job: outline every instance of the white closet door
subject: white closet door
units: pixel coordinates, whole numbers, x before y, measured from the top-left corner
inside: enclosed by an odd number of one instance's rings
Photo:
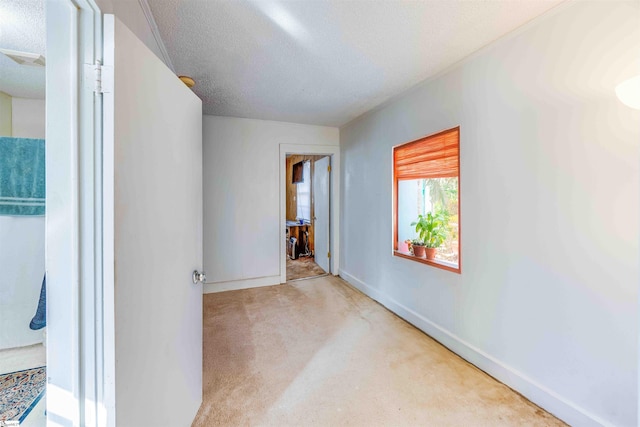
[[[190,426],[202,401],[202,285],[192,283],[192,271],[202,269],[203,259],[202,232],[203,211],[202,174],[202,108],[200,99],[190,90],[125,26],[112,16],[106,14],[104,27],[105,43],[105,66],[113,66],[114,84],[112,92],[104,95],[105,157],[105,186],[112,185],[112,219],[107,212],[105,232],[113,234],[113,265],[104,267],[114,271],[114,333],[115,425],[120,426]]]
[[[330,162],[330,157],[327,156],[315,162],[314,167],[313,185],[314,205],[314,239],[315,261],[325,272],[330,273],[329,254],[329,220],[330,216],[329,189],[330,174],[329,170]]]

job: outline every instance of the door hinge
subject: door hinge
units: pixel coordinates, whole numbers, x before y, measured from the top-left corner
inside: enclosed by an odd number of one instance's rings
[[[329,251],[327,257],[330,258],[331,257],[331,253]]]
[[[100,61],[96,61],[96,64],[84,64],[84,79],[85,87],[97,94],[110,93],[113,91],[114,81],[114,72],[113,67],[102,65]]]
[[[329,165],[327,169],[328,172],[331,172],[331,166]]]

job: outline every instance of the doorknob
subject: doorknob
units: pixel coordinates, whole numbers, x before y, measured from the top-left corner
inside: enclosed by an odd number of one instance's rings
[[[206,281],[206,275],[205,271],[201,272],[194,270],[192,274],[192,280],[194,284],[202,283],[203,285]]]

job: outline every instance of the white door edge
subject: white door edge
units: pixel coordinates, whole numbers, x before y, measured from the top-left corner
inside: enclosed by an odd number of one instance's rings
[[[331,247],[330,228],[330,198],[331,156],[324,156],[314,162],[313,189],[314,220],[313,225],[315,253],[315,263],[326,272],[330,274],[331,268],[330,257],[328,253]],[[323,186],[327,191],[322,191]]]

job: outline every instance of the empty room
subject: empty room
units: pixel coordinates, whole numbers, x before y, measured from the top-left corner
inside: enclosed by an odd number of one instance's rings
[[[6,264],[0,279],[1,337],[30,337],[0,347],[0,425],[97,426],[637,426],[639,422],[640,4],[637,0],[586,1],[578,0],[1,0],[0,9],[0,153],[11,153],[0,160],[0,221],[4,226],[0,260]],[[39,138],[39,167],[21,151],[25,138]],[[19,134],[20,116],[38,117],[38,136]],[[28,223],[38,222],[40,249],[27,255]],[[32,96],[15,82],[37,74],[40,91]],[[15,187],[16,177],[36,173],[46,185]],[[38,212],[23,214],[10,206],[34,199]],[[37,364],[19,356],[22,348],[38,351]],[[38,58],[45,70],[12,58]],[[23,374],[38,368],[38,386]]]

